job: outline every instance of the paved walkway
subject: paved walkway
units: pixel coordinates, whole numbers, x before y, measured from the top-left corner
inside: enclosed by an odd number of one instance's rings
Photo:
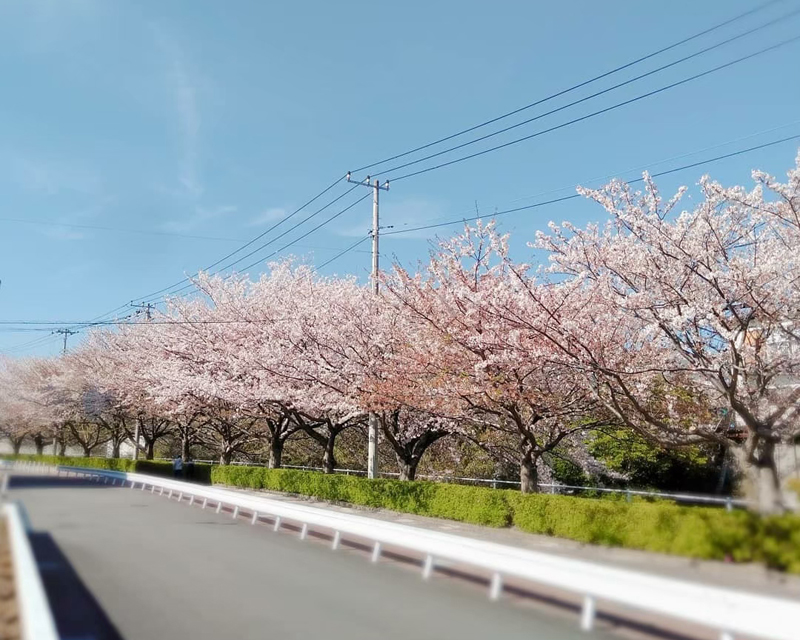
[[[336,505],[314,499],[274,492],[248,490],[231,487],[227,489],[289,502],[301,500],[304,504],[420,527],[573,558],[697,582],[790,598],[800,598],[800,576],[778,572],[757,564],[736,564],[719,561],[699,560],[643,551],[599,546],[524,532],[517,529],[500,529],[380,509]]]
[[[389,561],[374,566],[360,553],[345,549],[333,553],[327,546],[297,540],[296,536],[272,534],[266,526],[250,526],[247,522],[142,492],[54,477],[14,476],[9,496],[24,503],[36,533],[32,536],[48,594],[55,609],[60,634],[65,638],[127,639],[184,638],[191,640],[237,638],[384,640],[509,639],[575,640],[588,637],[579,631],[575,615],[565,617],[515,605],[506,600],[491,604],[484,591],[459,581],[439,579],[423,584],[418,571],[405,571]]]

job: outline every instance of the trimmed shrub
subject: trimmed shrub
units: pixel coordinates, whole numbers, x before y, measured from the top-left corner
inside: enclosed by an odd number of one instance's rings
[[[788,515],[765,518],[746,511],[728,512],[721,508],[680,506],[668,501],[625,500],[601,500],[549,494],[522,494],[516,491],[417,481],[407,482],[292,470],[237,466],[214,466],[211,473],[212,483],[292,493],[325,500],[449,519],[497,527],[514,526],[526,532],[565,538],[591,544],[630,548],[703,559],[764,562],[770,567],[800,573],[800,516]]]
[[[103,469],[118,471],[133,471],[133,460],[123,458],[73,457],[45,455],[21,454],[19,455],[4,455],[1,457],[7,459],[26,460],[40,462],[51,465],[70,466]]]
[[[385,479],[369,480],[362,477],[326,474],[290,469],[271,469],[232,465],[228,466],[213,466],[211,473],[211,483],[292,493],[334,502],[338,502],[456,520],[478,524],[499,527],[508,526],[511,521],[511,512],[501,493],[476,487],[427,482],[403,482]]]
[[[635,501],[631,503],[549,495],[525,495],[507,491],[507,501],[513,507],[513,524],[525,531],[575,540],[588,543],[639,549],[705,559],[732,559],[746,561],[755,559],[753,542],[757,537],[757,525],[760,519],[752,514],[740,511],[729,513],[721,509],[702,507],[684,507],[665,502],[653,503]],[[794,524],[800,531],[800,518]]]

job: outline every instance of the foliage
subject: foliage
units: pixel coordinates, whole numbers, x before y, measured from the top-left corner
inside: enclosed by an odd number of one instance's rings
[[[128,472],[134,471],[134,460],[123,458],[74,457],[47,455],[35,455],[22,454],[18,455],[6,455],[0,456],[5,459],[24,460],[39,462],[49,465],[58,466],[65,466],[84,467],[108,470]]]
[[[618,430],[598,432],[590,439],[589,450],[593,456],[600,460],[610,469],[624,475],[629,486],[640,488],[655,488],[662,491],[686,491],[696,493],[714,493],[717,489],[722,466],[716,463],[709,446],[703,447],[697,445],[676,449],[665,449],[649,442],[641,436],[630,430],[616,429]]]
[[[563,353],[563,361],[582,373],[602,406],[623,425],[669,447],[707,442],[729,447],[747,472],[746,486],[765,513],[783,510],[775,447],[796,437],[800,366],[800,262],[796,259],[800,236],[800,155],[785,184],[762,172],[753,172],[755,189],[727,188],[705,177],[699,182],[703,197],[691,210],[674,211],[686,189],[665,201],[647,173],[640,192],[618,179],[599,189],[578,189],[582,194],[600,204],[609,214],[608,222],[579,229],[567,222],[538,235],[536,246],[548,252],[555,285],[549,290],[538,289],[522,274],[519,282],[528,289],[534,319],[536,310],[550,312],[546,325],[535,325],[522,316],[517,324],[547,337]]]
[[[488,491],[481,488],[420,481],[406,482],[385,479],[369,480],[362,477],[342,475],[329,475],[312,472],[286,469],[238,466],[214,466],[211,473],[212,483],[293,493],[331,501],[450,519],[491,526],[507,526],[510,521],[510,513],[501,493]]]
[[[605,500],[541,494],[524,494],[514,491],[415,481],[371,480],[360,477],[238,466],[214,466],[211,474],[213,483],[292,493],[332,501],[450,519],[498,527],[513,526],[527,532],[565,538],[587,543],[652,551],[696,558],[723,560],[728,558],[738,562],[762,562],[775,568],[800,574],[800,517],[792,515],[765,517],[742,511],[728,512],[720,508],[679,506],[669,502]]]

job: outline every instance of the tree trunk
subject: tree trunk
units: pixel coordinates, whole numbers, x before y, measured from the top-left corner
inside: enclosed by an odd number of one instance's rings
[[[85,444],[81,443],[81,446],[84,452],[84,456],[87,457],[91,457],[91,453],[93,449],[94,448]]]
[[[63,438],[58,441],[58,456],[63,457],[67,456],[66,455],[66,442]]]
[[[36,455],[43,455],[45,444],[44,439],[40,436],[34,436],[33,440],[36,448]]]
[[[11,442],[14,455],[19,455],[23,442],[23,438],[11,438]]]
[[[189,438],[187,436],[183,436],[181,442],[181,458],[183,463],[187,463],[190,459],[191,450]]]
[[[223,449],[223,450],[220,456],[219,465],[230,465],[232,458],[232,450],[227,449],[227,447]]]
[[[399,480],[407,481],[414,480],[416,476],[418,461],[413,459],[405,460],[401,459],[398,455]]]
[[[285,443],[280,437],[273,437],[270,446],[270,453],[268,465],[268,468],[273,469],[277,469],[281,467],[282,461],[282,456]]]
[[[335,440],[338,432],[330,430],[325,445],[325,450],[323,456],[323,469],[325,474],[333,474],[336,466],[336,463],[334,451]]]
[[[774,457],[775,443],[761,442],[757,456],[747,456],[745,449],[736,449],[736,457],[743,474],[742,487],[745,498],[756,505],[756,509],[763,514],[778,514],[786,511],[780,486],[780,479]]]
[[[155,440],[147,440],[145,443],[145,448],[146,452],[145,455],[147,460],[154,460],[154,450]]]
[[[538,474],[536,466],[536,461],[530,457],[525,457],[520,464],[520,489],[522,493],[537,493],[539,489],[538,484]]]
[[[120,447],[121,443],[119,441],[115,440],[112,443],[112,453],[111,457],[115,459],[121,458],[120,457]]]

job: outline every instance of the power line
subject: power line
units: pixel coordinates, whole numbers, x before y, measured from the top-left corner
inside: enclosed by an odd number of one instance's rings
[[[355,187],[349,189],[342,194],[332,200],[316,211],[270,240],[262,244],[251,251],[224,266],[217,269],[215,273],[219,273],[236,265],[255,254],[304,224],[324,211],[333,204],[345,197],[352,192]],[[193,287],[191,279],[198,276],[200,272],[198,271],[189,277],[190,283],[184,285],[186,278],[171,286],[161,290],[155,293],[168,292],[173,295]],[[222,260],[219,260],[203,271],[210,271],[212,267],[219,265]],[[154,302],[159,299],[155,297],[149,297],[148,302]],[[177,285],[183,285],[176,289]]]
[[[771,20],[759,26],[750,29],[674,61],[579,99],[506,127],[460,144],[393,167],[382,171],[378,175],[389,173],[433,159],[497,136],[590,100],[660,72],[759,31],[800,13],[800,8]]]
[[[48,335],[41,337],[35,339],[24,343],[18,344],[2,350],[2,353],[9,354],[17,353],[37,346],[43,346],[44,344],[56,341],[58,338],[51,333],[50,329],[45,329],[48,331]]]
[[[795,120],[787,123],[711,145],[638,166],[610,172],[581,182],[585,184],[594,183],[600,181],[606,182],[614,178],[619,178],[632,172],[639,172],[668,163],[725,147],[740,142],[761,136],[800,124],[800,120]],[[506,201],[508,205],[527,200],[574,189],[575,183],[570,184]],[[441,220],[450,219],[447,215],[431,218],[431,222]],[[473,211],[475,207],[469,208],[469,212]]]
[[[343,177],[338,178],[321,191],[290,214],[283,218],[255,237],[235,250],[227,254],[218,260],[204,268],[203,270],[207,271],[215,267],[250,246],[282,224],[292,218],[314,202],[323,196],[341,181]],[[184,283],[185,279],[180,280],[180,281],[147,295],[135,298],[131,301],[141,301],[147,298],[151,299],[155,296],[171,289]],[[337,201],[338,197],[323,208],[323,209]],[[197,275],[197,271],[193,277]]]
[[[505,215],[583,197],[576,193],[570,195],[501,211],[485,216],[476,216],[434,224],[424,225],[416,227],[385,232],[384,235],[394,235],[441,227]],[[793,140],[800,140],[800,134],[769,142],[715,157],[709,159],[688,164],[675,168],[652,174],[653,179],[659,177],[733,157]],[[640,182],[644,179],[642,178],[626,181],[630,184]]]
[[[525,106],[433,142],[403,153],[357,169],[361,170],[397,159],[483,127],[567,93],[623,70],[730,24],[761,11],[783,0],[772,0],[723,22],[642,57],[557,93]],[[530,136],[517,140],[461,158],[416,172],[402,176],[396,179],[402,179],[430,171],[475,157],[536,136],[600,114],[607,111],[665,90],[737,63],[788,43],[792,39],[779,44],[674,84],[618,105],[586,116],[543,132],[538,132]],[[338,179],[294,212],[237,249],[204,269],[209,270],[217,266],[240,252],[260,239],[286,221],[294,216],[334,187],[342,178]],[[141,300],[166,292],[183,283],[186,279],[182,280],[148,295],[134,299]],[[96,318],[103,318],[127,307],[126,303]],[[256,252],[251,252],[246,256],[242,257],[236,262],[221,269],[227,269]],[[320,225],[308,233],[311,233],[324,225]],[[178,291],[183,290],[188,287],[183,287]],[[287,247],[295,243],[290,243]]]
[[[616,68],[525,106],[479,124],[436,141],[358,169],[358,171],[402,157],[448,140],[511,116],[582,87],[630,67],[696,39],[756,13],[760,12],[774,4],[777,4],[783,0],[771,0],[720,23]],[[247,243],[208,266],[203,270],[209,271],[253,244],[283,223],[304,209],[335,186],[342,178],[338,178],[326,188],[288,216],[266,230]],[[181,285],[186,279],[182,280],[147,295],[136,298],[134,300],[152,299],[156,296]],[[128,305],[123,305],[97,317],[105,317],[125,308]]]
[[[366,235],[334,256],[317,267],[317,271],[321,269],[353,250],[360,245],[366,241],[371,238],[371,233]]]
[[[278,240],[284,237],[324,211],[331,205],[349,195],[356,187],[352,187],[326,205],[298,222],[294,225],[277,236],[262,244],[241,257],[216,271],[220,272],[232,267],[257,253]],[[334,219],[344,211],[342,212],[329,219]],[[295,242],[290,243],[295,245]],[[345,211],[351,207],[348,207]]]
[[[301,240],[307,237],[319,229],[336,219],[370,196],[368,193],[363,196],[335,214],[331,216],[296,239],[288,243],[264,257],[262,257],[244,267],[240,268],[239,272],[244,272],[253,267],[260,264],[288,248],[294,245]],[[193,287],[195,283],[190,283],[172,293],[176,294],[182,291]]]
[[[60,227],[90,230],[95,230],[119,233],[162,236],[189,239],[211,240],[220,241],[241,242],[241,239],[177,233],[153,230],[134,229],[96,225],[92,225],[65,223],[50,221],[24,219],[3,217],[0,222],[8,222],[33,225]]]
[[[477,152],[397,177],[392,177],[391,182],[409,178],[481,156],[566,127],[581,122],[663,92],[753,58],[799,40],[800,35],[798,35],[747,55],[717,66],[705,71],[683,79],[591,113],[508,142]]]
[[[78,333],[78,331],[67,328],[60,328],[52,332],[55,334],[59,334],[63,335],[63,345],[62,354],[66,354],[67,350],[67,340],[70,335],[74,335]]]
[[[526,105],[434,141],[353,170],[355,172],[361,172],[371,168],[415,153],[484,127],[574,91],[604,78],[612,75],[708,34],[779,3],[784,0],[771,0],[752,9],[658,50],[596,76]]]
[[[81,321],[0,321],[0,326],[41,327],[48,327],[47,332],[54,327],[63,326],[87,328],[100,326],[171,325],[237,324],[247,324],[264,322],[260,320],[172,320],[160,319],[140,321],[132,320],[128,317],[119,320]],[[489,217],[492,218],[583,197],[579,193],[493,213],[489,216],[477,216],[470,218],[463,218],[438,224],[385,232],[384,235],[392,235],[468,222]],[[653,179],[659,177],[770,147],[784,142],[800,139],[800,133],[737,151],[652,174]],[[371,237],[368,234],[342,251],[336,256],[319,267],[321,268],[348,252]],[[307,233],[311,233],[333,219],[330,218]],[[349,206],[351,208],[368,197],[369,193]],[[641,182],[643,178],[627,181],[630,184]],[[339,216],[348,209],[343,209],[333,217]]]
[[[800,35],[799,35],[758,51],[747,55],[705,71],[636,97],[622,102],[612,106],[573,120],[530,135],[474,154],[415,172],[393,179],[392,181],[414,176],[419,174],[424,173],[480,155],[515,144],[524,140],[527,140],[537,136],[590,118],[653,95],[721,70],[772,50],[794,41],[800,39]],[[705,52],[748,34],[771,25],[783,18],[800,13],[800,10],[795,10],[789,14],[773,20],[765,24],[738,35],[686,57],[678,61],[662,67],[662,69]],[[293,227],[276,238],[266,243],[259,248],[249,253],[227,267],[223,268],[228,268],[255,253],[305,222],[305,220]],[[246,270],[267,259],[284,249],[282,248],[277,251],[264,258],[260,259],[256,262],[249,265],[241,270]],[[393,170],[407,166],[411,164],[415,164],[420,161],[414,161],[386,171]],[[327,222],[312,229],[311,233],[327,223]],[[176,293],[191,287],[190,285],[178,290],[174,293]],[[639,77],[640,78],[655,72],[649,72]],[[621,86],[634,80],[631,80],[616,86]],[[446,152],[441,152],[433,155],[439,155]],[[574,103],[581,102],[586,99],[583,99]],[[459,145],[456,149],[466,145]],[[609,90],[606,90],[599,93],[604,93]]]

